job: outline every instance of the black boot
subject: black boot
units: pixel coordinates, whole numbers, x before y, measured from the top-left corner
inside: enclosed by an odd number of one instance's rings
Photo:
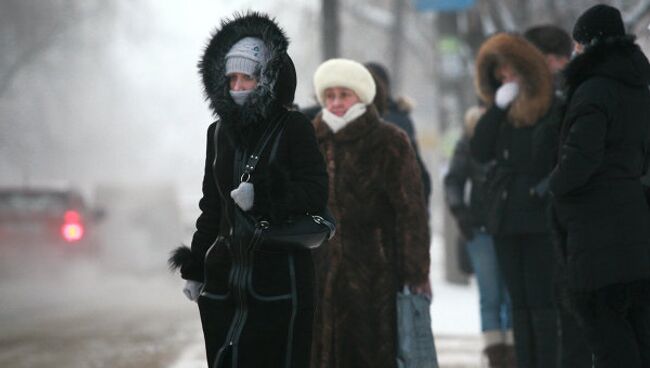
[[[516,353],[514,345],[504,345],[504,363],[503,367],[506,368],[517,368],[517,360]]]
[[[488,368],[506,368],[505,363],[505,351],[506,345],[502,343],[490,345],[483,350],[483,354],[488,360]]]

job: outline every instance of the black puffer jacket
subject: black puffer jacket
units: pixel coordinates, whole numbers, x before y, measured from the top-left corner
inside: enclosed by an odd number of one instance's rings
[[[650,64],[639,48],[630,38],[605,41],[589,47],[570,63],[566,71],[568,91],[568,105],[562,127],[559,163],[551,176],[550,189],[553,195],[559,222],[567,236],[562,243],[569,289],[576,290],[592,290],[616,283],[626,282],[650,277],[650,219],[640,179],[647,167],[650,145],[648,141],[650,130]]]
[[[477,86],[479,94],[489,107],[477,124],[470,145],[473,156],[477,161],[484,163],[494,160],[495,164],[487,174],[485,188],[485,197],[488,231],[495,235],[533,234],[548,233],[546,189],[549,175],[555,165],[557,153],[557,127],[560,122],[558,104],[554,97],[552,79],[543,57],[533,46],[519,37],[500,33],[485,42],[477,58]],[[504,61],[510,63],[520,77],[520,92],[507,110],[503,110],[494,104],[495,93],[501,84],[494,79],[494,67]]]
[[[325,164],[318,147],[312,123],[299,112],[290,112],[285,108],[292,104],[296,83],[295,69],[286,52],[288,41],[280,28],[265,15],[251,13],[223,23],[210,42],[199,65],[210,105],[221,120],[209,126],[202,199],[199,204],[201,211],[192,241],[191,249],[181,248],[176,251],[172,260],[179,267],[184,278],[205,282],[198,302],[205,336],[209,367],[286,367],[308,367],[312,329],[314,273],[310,251],[290,251],[262,248],[243,233],[235,215],[236,206],[229,193],[239,185],[239,174],[235,165],[235,150],[253,149],[265,127],[279,119],[283,119],[284,131],[278,145],[275,162],[268,161],[270,146],[264,151],[251,179],[255,190],[253,212],[274,222],[282,221],[292,214],[315,213],[325,208],[328,197],[328,180]],[[257,86],[243,106],[236,105],[230,96],[224,57],[234,43],[247,36],[262,38],[270,52],[270,60],[263,70]]]

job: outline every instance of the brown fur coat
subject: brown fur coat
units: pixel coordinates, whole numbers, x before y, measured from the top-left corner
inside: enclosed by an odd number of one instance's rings
[[[391,125],[382,122],[373,106],[366,113],[334,135],[319,114],[314,123],[321,150],[328,166],[330,189],[329,205],[338,222],[336,236],[315,254],[316,267],[320,281],[320,300],[314,333],[312,366],[320,368],[396,367],[396,293],[402,284],[421,284],[427,281],[429,270],[429,240],[428,217],[424,204],[420,173],[413,150],[405,133]]]
[[[520,93],[513,102],[509,110],[509,120],[515,127],[532,126],[546,114],[553,102],[553,78],[542,54],[531,44],[520,36],[506,33],[501,33],[491,37],[485,41],[479,50],[476,62],[476,77],[475,81],[477,92],[481,98],[488,106],[493,106],[496,92],[501,84],[494,76],[494,71],[499,65],[508,64],[513,68],[520,77]]]

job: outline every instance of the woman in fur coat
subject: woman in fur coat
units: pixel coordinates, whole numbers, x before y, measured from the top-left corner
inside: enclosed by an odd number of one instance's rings
[[[312,366],[321,368],[396,367],[396,294],[405,284],[415,292],[430,294],[429,276],[429,232],[421,179],[415,154],[406,134],[397,127],[382,122],[372,102],[376,92],[375,84],[369,71],[359,63],[344,59],[332,59],[322,64],[315,73],[314,82],[317,97],[323,109],[314,122],[319,145],[325,157],[329,175],[329,206],[337,220],[337,232],[334,238],[315,255],[320,279],[320,302],[315,328]]]
[[[557,354],[557,320],[553,294],[554,252],[546,210],[548,203],[547,189],[548,177],[556,162],[558,114],[554,102],[553,79],[542,54],[531,44],[519,36],[502,33],[489,38],[480,48],[477,58],[477,91],[488,107],[478,123],[470,143],[473,156],[479,162],[496,162],[487,175],[484,187],[488,230],[493,235],[498,261],[511,297],[513,325],[518,368],[552,368],[556,366]]]
[[[212,368],[308,367],[312,335],[314,275],[311,255],[308,250],[283,250],[262,248],[244,229],[241,214],[248,213],[274,223],[283,221],[293,214],[316,213],[326,207],[328,192],[327,173],[311,122],[301,114],[287,109],[292,104],[296,85],[295,69],[287,53],[288,41],[284,33],[273,20],[262,14],[248,13],[223,22],[209,43],[199,65],[207,97],[219,120],[208,127],[206,156],[202,198],[199,203],[201,211],[190,248],[182,247],[176,250],[170,260],[173,266],[180,268],[182,277],[188,280],[184,291],[190,299],[198,301],[205,340],[208,365]],[[257,166],[248,181],[241,175],[246,156],[239,153],[254,150],[267,127],[280,123],[284,128],[283,133],[273,146],[274,158],[269,160],[271,144],[262,152]]]

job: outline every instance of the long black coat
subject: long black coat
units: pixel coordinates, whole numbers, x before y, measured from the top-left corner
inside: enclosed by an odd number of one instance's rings
[[[176,250],[173,261],[179,267],[183,278],[205,282],[198,301],[206,345],[209,367],[307,367],[309,362],[313,317],[314,271],[310,251],[291,251],[260,248],[243,231],[234,212],[239,211],[229,193],[239,185],[239,173],[235,164],[235,149],[252,149],[267,125],[282,118],[285,130],[278,144],[275,162],[269,162],[269,146],[263,153],[251,179],[255,192],[252,212],[274,222],[282,221],[292,214],[316,213],[325,207],[328,197],[328,181],[326,168],[310,121],[299,112],[290,112],[284,107],[292,104],[295,87],[295,70],[286,53],[288,41],[276,24],[263,15],[249,14],[223,24],[208,46],[200,65],[208,97],[220,120],[208,128],[203,194],[199,204],[201,210],[190,249],[183,248]],[[256,88],[243,107],[237,106],[228,93],[228,82],[224,72],[224,57],[232,45],[244,36],[253,36],[263,39],[270,50],[271,57]]]
[[[650,147],[648,141],[650,125],[650,65],[640,49],[629,39],[593,45],[572,61],[566,72],[568,89],[568,107],[563,121],[559,162],[551,177],[550,184],[560,224],[567,235],[562,250],[566,264],[568,287],[574,290],[592,290],[612,284],[650,277],[650,242],[649,215],[640,181],[647,164],[647,157]]]

